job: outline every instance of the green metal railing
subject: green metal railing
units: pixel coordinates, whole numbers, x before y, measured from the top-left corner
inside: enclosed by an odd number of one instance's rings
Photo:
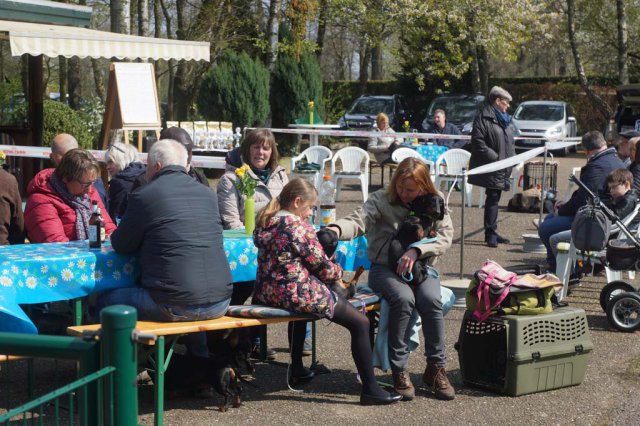
[[[95,341],[95,336],[88,336],[84,339],[61,336],[47,336],[12,333],[0,333],[0,354],[30,357],[75,360],[78,364],[78,379],[47,394],[10,410],[0,416],[0,425],[22,419],[22,424],[43,424],[53,405],[53,421],[47,418],[47,424],[59,424],[62,402],[68,410],[69,418],[64,423],[75,424],[76,410],[78,423],[82,425],[96,425],[137,426],[138,400],[136,385],[137,354],[133,330],[136,324],[137,314],[135,309],[127,306],[111,306],[101,312],[101,326],[100,342]]]

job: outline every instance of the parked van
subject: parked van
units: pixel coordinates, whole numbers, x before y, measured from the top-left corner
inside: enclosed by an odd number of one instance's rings
[[[640,84],[631,84],[616,87],[616,92],[618,103],[614,116],[611,119],[609,125],[605,131],[605,139],[610,142],[616,142],[618,134],[628,131],[640,131]]]
[[[546,140],[569,137],[576,137],[577,131],[576,118],[569,104],[558,101],[525,101],[520,104],[513,115],[513,123],[518,129],[521,137],[527,138],[515,140],[516,151],[522,151],[543,146]],[[554,155],[564,156],[571,150],[575,151],[576,147],[575,145],[571,148],[566,148],[559,150],[552,151]]]

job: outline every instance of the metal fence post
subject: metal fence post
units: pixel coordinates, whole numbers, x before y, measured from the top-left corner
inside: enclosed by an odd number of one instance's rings
[[[138,397],[136,384],[137,356],[136,344],[133,339],[132,333],[137,320],[137,310],[131,306],[116,305],[105,308],[101,312],[101,322],[102,326],[101,339],[103,366],[112,366],[116,368],[113,377],[113,413],[109,412],[105,413],[106,424],[112,424],[120,426],[136,426],[138,419]]]

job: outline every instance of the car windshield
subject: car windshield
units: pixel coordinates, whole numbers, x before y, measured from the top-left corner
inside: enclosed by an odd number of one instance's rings
[[[564,117],[564,107],[561,105],[551,105],[535,104],[533,105],[521,105],[516,112],[513,118],[517,120],[536,121],[561,121]]]
[[[393,114],[393,99],[369,98],[362,98],[356,102],[348,113],[349,114],[376,115],[381,112],[383,112],[389,115]]]
[[[428,117],[433,117],[435,110],[440,109],[444,110],[448,121],[459,123],[465,123],[473,120],[478,106],[476,101],[472,99],[439,98],[433,101],[427,113]]]

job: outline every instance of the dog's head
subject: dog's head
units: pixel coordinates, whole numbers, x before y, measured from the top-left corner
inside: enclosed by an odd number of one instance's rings
[[[421,195],[415,198],[410,204],[411,211],[417,216],[421,218],[429,217],[434,222],[443,219],[445,213],[444,200],[437,194],[424,194],[426,195]]]

